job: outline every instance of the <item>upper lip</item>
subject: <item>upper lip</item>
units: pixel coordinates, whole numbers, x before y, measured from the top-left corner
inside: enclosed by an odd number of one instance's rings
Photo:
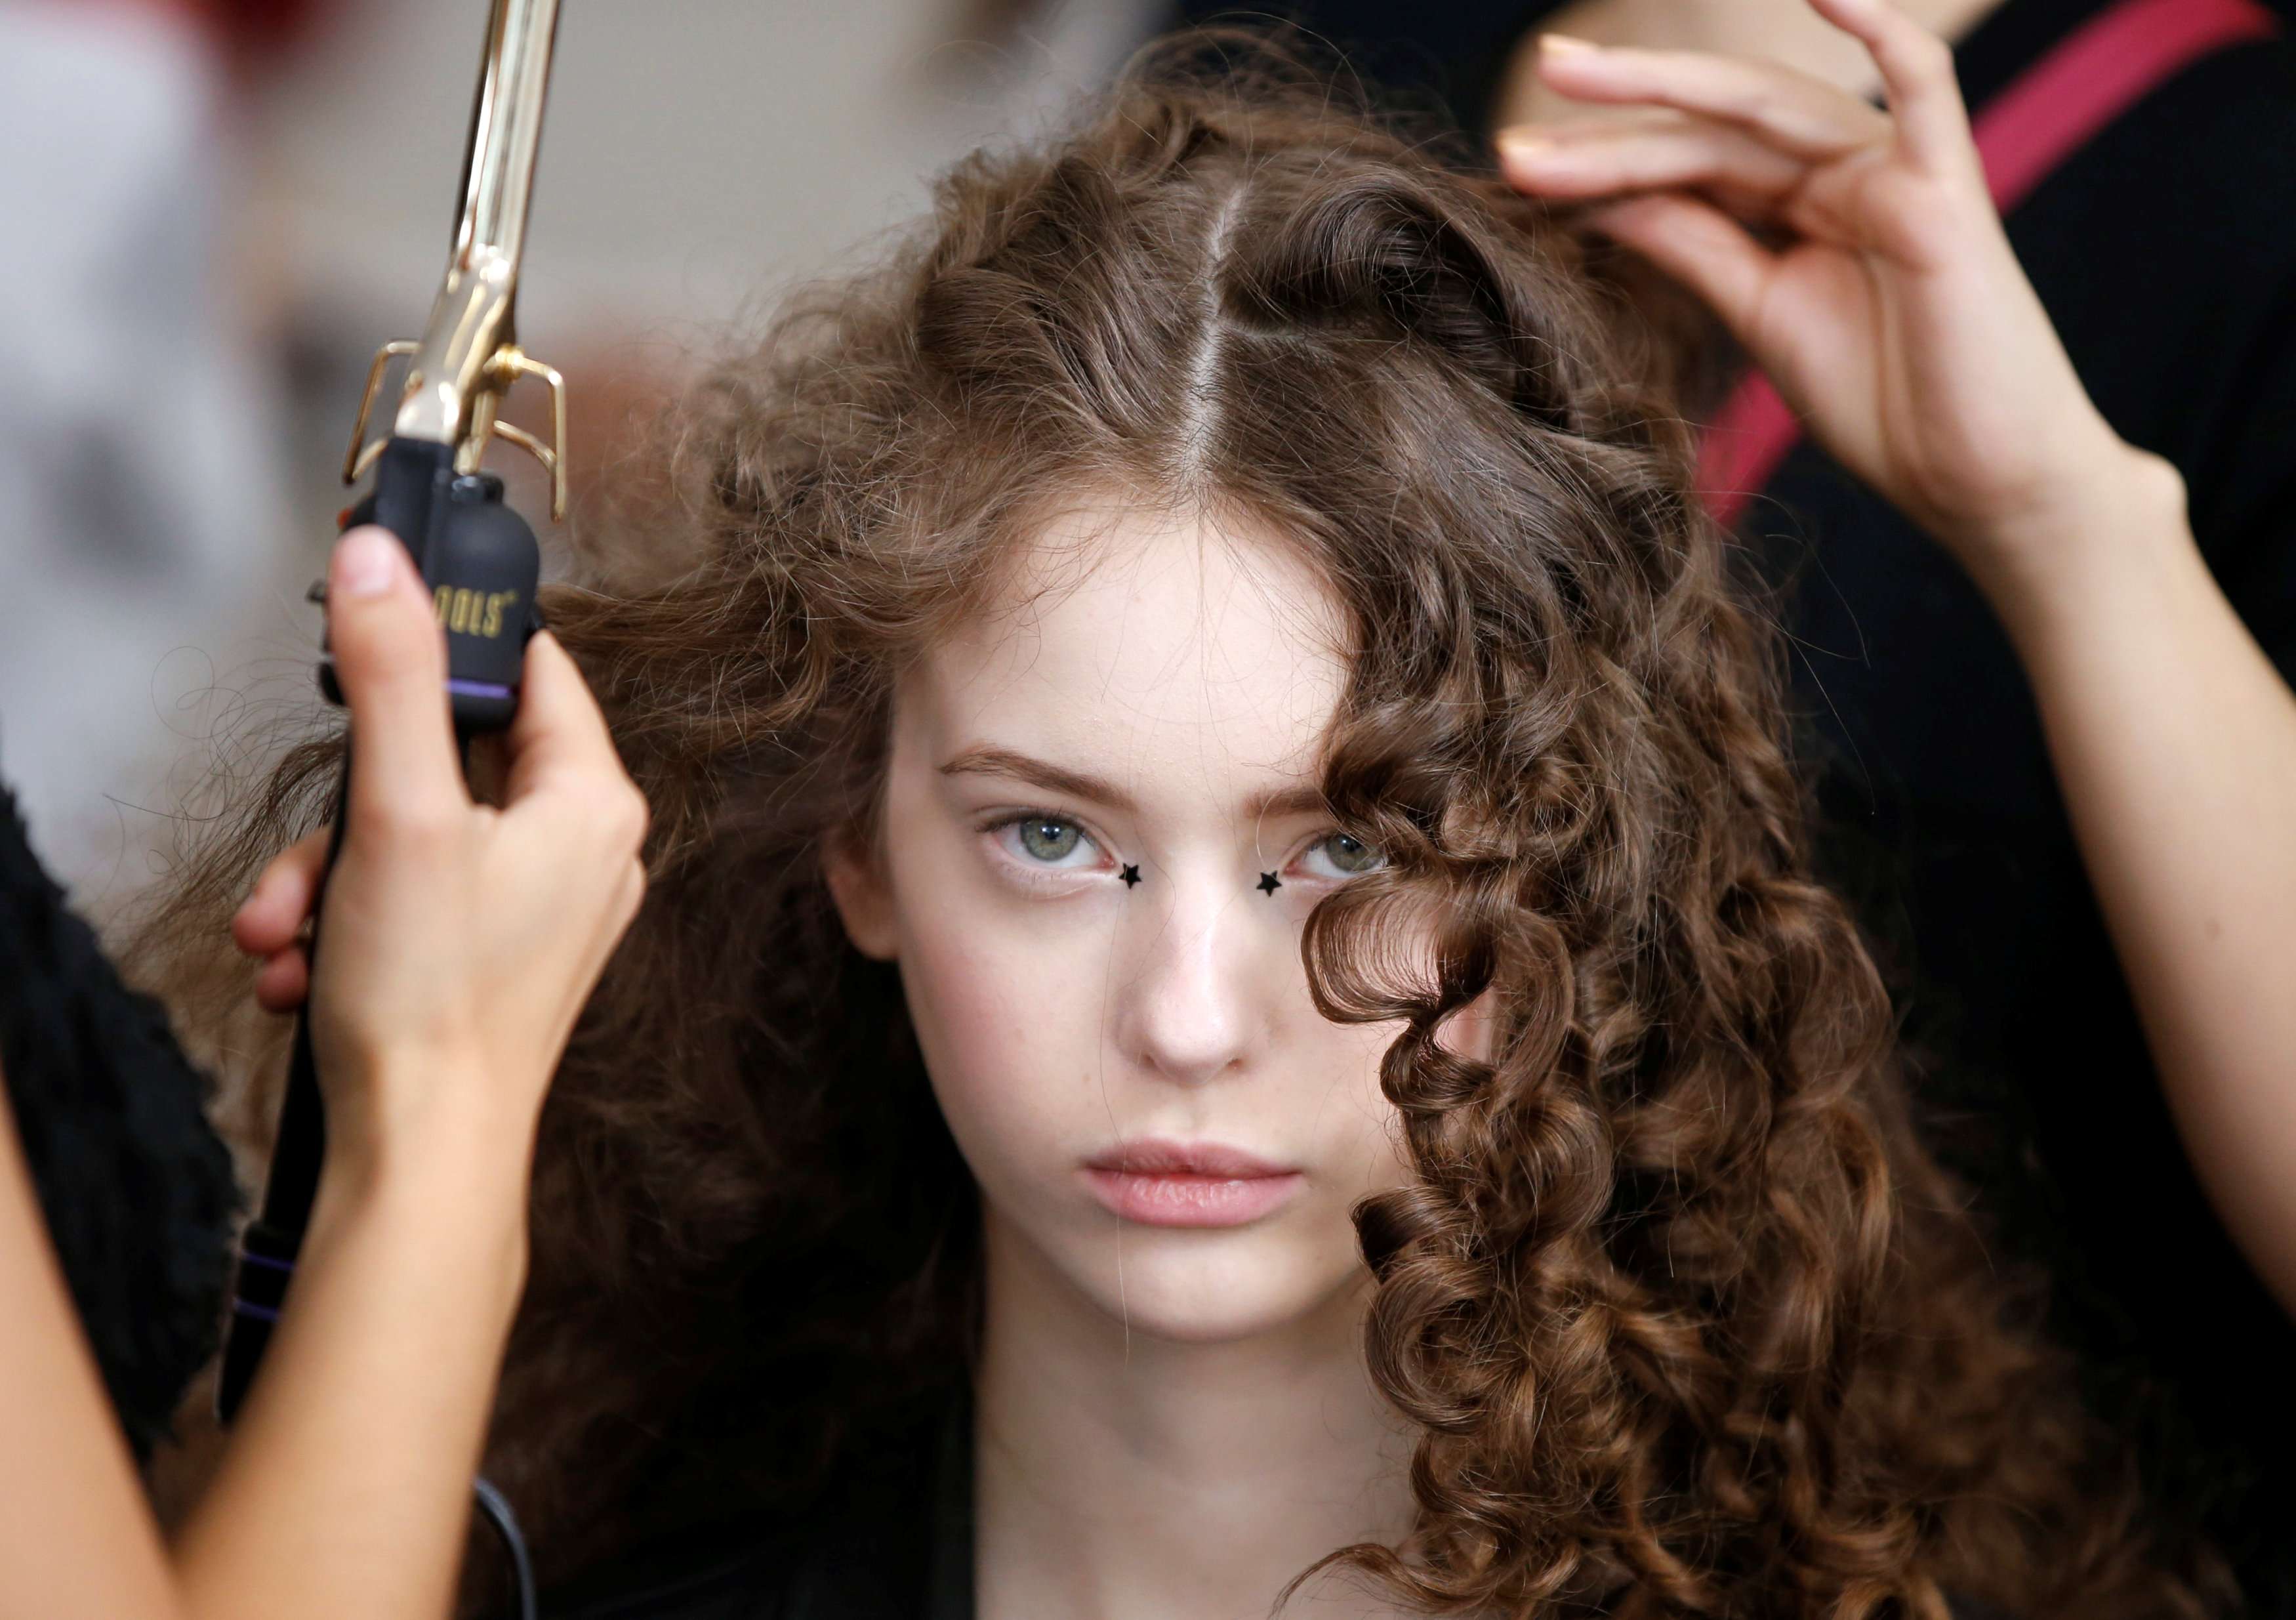
[[[1292,1169],[1222,1144],[1151,1139],[1123,1143],[1086,1161],[1088,1167],[1104,1171],[1139,1174],[1193,1174],[1234,1179],[1261,1178],[1292,1173]]]

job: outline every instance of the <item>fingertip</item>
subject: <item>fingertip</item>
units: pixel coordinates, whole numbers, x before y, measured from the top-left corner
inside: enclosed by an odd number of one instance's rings
[[[1567,35],[1543,33],[1538,37],[1532,67],[1539,78],[1570,95],[1562,81],[1569,81],[1574,70],[1597,67],[1603,62],[1604,51],[1592,42]]]
[[[386,659],[396,664],[417,651],[415,643],[438,643],[438,655],[443,662],[444,643],[422,580],[405,545],[390,530],[369,523],[347,531],[338,540],[330,562],[327,604],[331,639],[350,652],[356,662]]]
[[[268,957],[258,971],[255,987],[256,999],[264,1009],[274,1013],[290,1013],[299,1008],[308,998],[309,973],[308,958],[300,946],[291,946]]]
[[[1890,0],[1808,0],[1820,15],[1865,45],[1882,70],[1892,104],[1941,77],[1949,80],[1953,76],[1953,48],[1943,36]]]
[[[377,795],[442,805],[463,801],[446,686],[448,661],[446,637],[411,558],[390,530],[367,524],[347,533],[339,544],[330,579],[328,635],[337,679],[352,716],[349,747],[353,761],[350,817],[358,823],[373,819]],[[382,576],[380,584],[361,572],[372,566]]]
[[[526,686],[508,740],[513,760],[545,734],[560,735],[570,726],[603,736],[607,730],[602,711],[574,657],[549,630],[540,629],[529,642],[525,674]]]
[[[413,576],[412,561],[403,545],[391,531],[372,522],[347,530],[337,540],[330,559],[329,602],[364,600],[386,595]]]
[[[548,629],[537,629],[528,641],[523,661],[521,693],[509,736],[513,750],[559,704],[567,675],[571,671],[571,659]]]
[[[292,943],[301,926],[301,917],[288,917],[279,907],[268,905],[250,914],[243,925],[234,927],[234,942],[243,953],[254,957],[267,957]]]
[[[1493,140],[1503,166],[1535,163],[1540,157],[1553,152],[1556,144],[1553,137],[1540,131],[1536,126],[1527,124],[1510,127],[1498,131]]]
[[[529,684],[553,690],[562,687],[569,676],[578,676],[578,670],[570,655],[554,635],[548,629],[537,629],[529,639],[523,659],[523,678]]]
[[[258,876],[231,918],[231,933],[242,950],[258,955],[271,952],[293,937],[309,913],[325,860],[331,833],[325,827],[305,836],[275,855]]]
[[[1912,19],[1903,9],[1885,0],[1809,0],[1812,6],[1834,25],[1859,37],[1870,40],[1877,34],[1902,23],[1930,32]]]
[[[229,929],[236,947],[249,954],[264,955],[278,948],[285,933],[275,892],[276,866],[266,868],[233,916]]]
[[[545,628],[537,629],[529,640],[526,651],[526,661],[529,675],[538,671],[547,671],[544,678],[554,678],[574,668],[572,658],[552,631]]]
[[[444,676],[446,643],[411,557],[394,535],[379,526],[366,525],[348,531],[338,542],[331,563],[327,602],[328,635],[337,672],[356,720],[363,703],[404,680],[428,687]]]

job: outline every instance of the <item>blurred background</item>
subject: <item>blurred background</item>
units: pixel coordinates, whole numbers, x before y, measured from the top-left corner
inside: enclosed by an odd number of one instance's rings
[[[345,494],[336,476],[371,354],[386,339],[417,336],[447,258],[488,0],[0,0],[0,778],[15,786],[37,844],[82,903],[101,910],[135,892],[165,859],[175,815],[220,785],[216,769],[309,711],[320,617],[302,592],[320,574]],[[973,146],[1054,116],[1167,19],[1159,0],[564,0],[518,314],[523,344],[568,375],[577,497],[644,405],[797,280],[834,269],[922,204],[930,175]],[[540,476],[501,445],[490,460],[530,516],[545,512]]]

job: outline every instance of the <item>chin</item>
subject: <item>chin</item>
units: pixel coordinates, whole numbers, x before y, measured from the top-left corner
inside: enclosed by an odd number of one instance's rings
[[[1283,1244],[1235,1234],[1127,1227],[1117,1237],[1101,1238],[1089,1256],[1063,1257],[1082,1266],[1062,1265],[1075,1285],[1111,1320],[1131,1332],[1187,1345],[1233,1343],[1279,1333],[1332,1312],[1368,1286],[1371,1279],[1352,1247],[1345,1256],[1305,1256]]]

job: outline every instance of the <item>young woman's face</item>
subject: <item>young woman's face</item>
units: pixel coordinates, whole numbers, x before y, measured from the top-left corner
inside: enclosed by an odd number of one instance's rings
[[[1341,618],[1324,582],[1268,536],[1194,520],[1100,511],[1054,525],[1021,568],[1003,605],[938,648],[898,690],[879,851],[834,864],[832,884],[857,946],[897,962],[939,1106],[981,1189],[996,1286],[1054,1289],[1141,1332],[1199,1342],[1260,1334],[1337,1307],[1366,1279],[1348,1212],[1357,1200],[1406,1179],[1392,1110],[1377,1088],[1377,1063],[1395,1028],[1329,1024],[1311,1005],[1300,952],[1302,924],[1316,902],[1378,859],[1318,807],[1318,747],[1345,680]]]

